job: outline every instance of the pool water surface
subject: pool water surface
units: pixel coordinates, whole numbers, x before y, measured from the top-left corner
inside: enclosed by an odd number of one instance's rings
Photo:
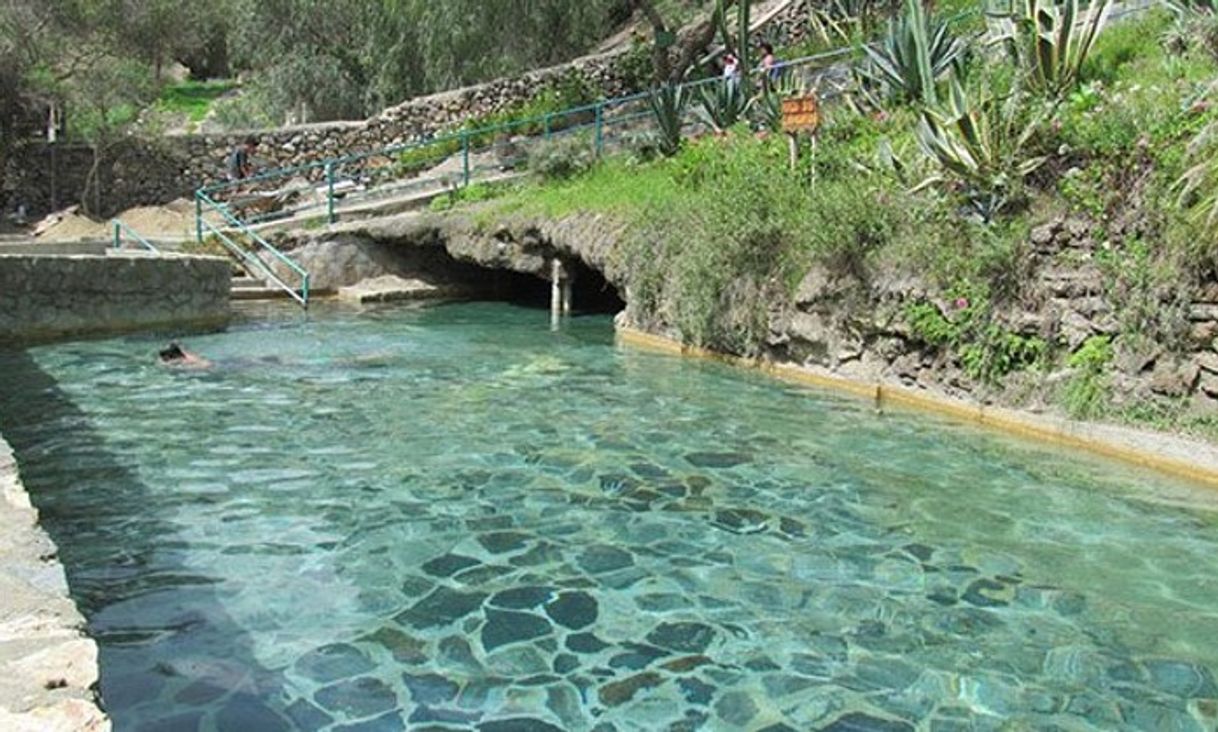
[[[1090,458],[1036,446],[922,415],[876,414],[871,405],[733,369],[615,346],[609,317],[576,318],[555,334],[545,312],[495,303],[357,309],[320,305],[307,319],[286,307],[257,310],[225,333],[192,337],[185,344],[216,363],[206,372],[173,371],[153,364],[160,340],[142,336],[49,345],[0,356],[0,430],[18,453],[24,481],[61,553],[72,590],[100,646],[102,698],[119,731],[433,730],[922,730],[1093,729],[1214,730],[1218,714],[1218,493]]]

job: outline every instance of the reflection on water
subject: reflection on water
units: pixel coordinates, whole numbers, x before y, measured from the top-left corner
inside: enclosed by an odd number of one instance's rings
[[[224,334],[195,337],[186,344],[217,364],[206,372],[175,372],[153,364],[158,341],[137,337],[47,346],[0,358],[0,426],[21,457],[24,477],[63,553],[73,590],[102,646],[102,692],[119,730],[436,729],[520,730],[737,729],[1213,729],[1217,720],[1218,496],[1168,480],[914,416],[875,416],[866,404],[796,388],[719,366],[614,348],[608,318],[580,319],[552,334],[544,312],[473,304],[360,311],[322,308],[307,318],[273,307]]]

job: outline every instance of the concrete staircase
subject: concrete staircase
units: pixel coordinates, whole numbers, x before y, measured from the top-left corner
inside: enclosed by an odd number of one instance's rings
[[[269,287],[263,282],[244,273],[233,275],[230,298],[235,301],[291,299],[289,294],[281,288],[275,287]]]

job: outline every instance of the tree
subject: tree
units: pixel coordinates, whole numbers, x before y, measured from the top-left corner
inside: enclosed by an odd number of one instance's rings
[[[717,15],[734,4],[734,0],[724,0],[712,16],[702,19],[678,35],[659,11],[655,0],[630,0],[634,8],[644,15],[652,27],[653,35],[652,58],[655,83],[680,82],[699,57],[712,44],[717,28]]]

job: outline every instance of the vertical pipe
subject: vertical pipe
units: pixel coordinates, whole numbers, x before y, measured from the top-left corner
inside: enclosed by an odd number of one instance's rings
[[[470,140],[468,131],[463,131],[461,136],[462,146],[463,187],[468,187],[470,183]]]
[[[561,295],[561,310],[563,316],[570,316],[572,309],[572,303],[573,283],[572,278],[567,277],[562,280]]]
[[[334,166],[333,162],[327,162],[325,166],[325,173],[327,184],[327,218],[329,224],[334,224],[336,220],[335,209],[334,186]]]
[[[196,241],[201,244],[203,240],[202,227],[202,198],[203,192],[200,190],[195,193],[196,225]]]
[[[595,109],[595,153],[598,158],[603,154],[604,141],[603,138],[603,110],[604,106],[603,102],[598,102]]]
[[[553,258],[551,265],[551,326],[552,330],[558,330],[562,309],[562,292],[561,294],[562,283],[563,267],[561,261],[557,258]]]
[[[113,229],[113,243],[115,249],[121,249],[122,242],[121,225],[117,219],[112,221]]]

